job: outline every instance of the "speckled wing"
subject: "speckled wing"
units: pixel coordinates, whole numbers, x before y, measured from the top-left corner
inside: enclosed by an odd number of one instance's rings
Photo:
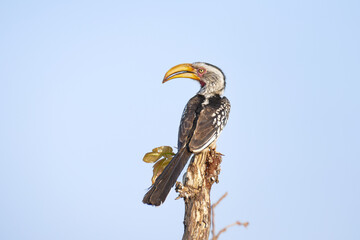
[[[196,123],[197,116],[199,115],[202,108],[201,104],[205,98],[201,95],[196,95],[190,99],[184,109],[181,119],[178,136],[178,149],[180,149],[188,143],[193,133],[194,122]]]
[[[196,126],[194,130],[193,134],[189,143],[189,147],[190,151],[195,153],[200,152],[210,145],[213,142],[217,139],[227,122],[230,110],[230,101],[225,97],[218,97],[209,98],[209,102],[201,111],[196,122]]]

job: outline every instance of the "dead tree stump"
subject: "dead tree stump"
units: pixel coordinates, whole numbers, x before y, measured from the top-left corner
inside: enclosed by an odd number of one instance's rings
[[[184,231],[183,240],[208,240],[211,226],[211,208],[210,193],[213,183],[218,182],[218,176],[220,173],[220,164],[222,160],[221,154],[216,152],[215,149],[209,149],[193,156],[183,180],[184,184],[177,182],[176,185],[176,190],[179,194],[179,198],[183,198],[185,202]]]

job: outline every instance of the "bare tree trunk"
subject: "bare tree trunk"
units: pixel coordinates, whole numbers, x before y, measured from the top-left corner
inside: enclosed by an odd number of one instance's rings
[[[177,182],[176,187],[176,191],[180,193],[179,198],[184,198],[185,204],[184,231],[183,240],[205,240],[209,239],[209,236],[211,224],[211,207],[210,194],[211,188],[214,182],[218,182],[218,176],[220,172],[221,154],[217,153],[214,149],[201,152],[200,154],[193,156],[183,180],[184,184]]]

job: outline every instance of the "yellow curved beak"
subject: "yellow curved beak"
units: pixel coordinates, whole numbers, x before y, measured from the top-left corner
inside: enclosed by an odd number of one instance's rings
[[[173,67],[165,74],[162,84],[172,79],[177,78],[189,78],[200,81],[199,80],[201,79],[196,75],[196,70],[188,63],[184,63],[186,64],[180,64]]]

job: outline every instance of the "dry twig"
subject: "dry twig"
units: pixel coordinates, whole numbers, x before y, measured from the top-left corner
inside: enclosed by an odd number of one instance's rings
[[[249,224],[248,222],[242,223],[239,221],[235,221],[237,222],[228,225],[222,229],[216,234],[215,233],[215,216],[214,209],[227,195],[227,191],[217,202],[213,204],[211,208],[212,212],[212,237],[213,235],[212,240],[218,240],[219,236],[223,233],[229,228],[236,225],[241,226],[247,227]]]

